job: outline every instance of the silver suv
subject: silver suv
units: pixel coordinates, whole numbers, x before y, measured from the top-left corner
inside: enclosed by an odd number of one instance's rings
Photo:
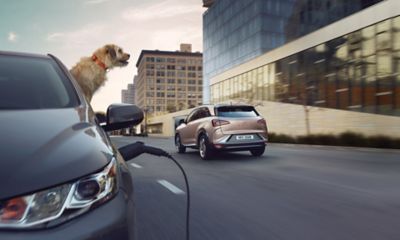
[[[267,140],[267,127],[265,119],[259,115],[253,106],[249,105],[205,105],[196,108],[188,115],[186,119],[181,121],[179,126],[176,128],[175,141],[175,145],[179,153],[184,153],[187,147],[199,149],[201,159],[209,159],[215,151],[244,151],[249,150],[253,156],[260,156],[264,153]]]

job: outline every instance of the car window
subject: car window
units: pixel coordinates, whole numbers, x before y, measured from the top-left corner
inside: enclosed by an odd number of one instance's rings
[[[198,111],[199,110],[194,110],[193,112],[192,110],[192,114],[191,112],[187,119],[187,123],[191,122],[192,121],[196,120],[196,115]]]
[[[251,106],[225,106],[221,107],[218,107],[216,110],[216,115],[222,117],[254,117],[259,116],[259,115],[255,109]]]
[[[15,56],[0,55],[0,109],[34,109],[63,108],[77,106],[79,103],[77,96],[71,82],[63,73],[57,64],[53,60],[42,58]]]
[[[201,108],[198,112],[198,119],[205,118],[205,117],[209,117],[210,115],[208,108]]]

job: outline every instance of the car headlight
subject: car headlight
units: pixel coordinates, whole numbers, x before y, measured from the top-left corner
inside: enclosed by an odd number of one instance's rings
[[[35,228],[55,225],[65,221],[83,213],[98,205],[107,201],[116,195],[118,189],[117,182],[117,164],[115,158],[100,172],[91,175],[81,179],[76,182],[66,184],[25,196],[17,197],[4,201],[0,201],[0,228]]]

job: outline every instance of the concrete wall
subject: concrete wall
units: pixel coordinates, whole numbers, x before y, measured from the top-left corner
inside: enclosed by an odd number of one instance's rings
[[[179,117],[184,116],[189,114],[193,109],[186,109],[188,110],[184,110],[177,112],[168,114],[160,116],[153,117],[149,119],[147,124],[150,125],[155,125],[161,123],[162,123],[162,134],[157,134],[155,135],[166,136],[174,136],[175,132],[175,117]]]
[[[310,132],[312,134],[326,133],[327,134],[339,134],[348,131],[360,133],[367,135],[384,135],[394,137],[400,137],[400,117],[395,117],[375,114],[363,113],[325,108],[309,107],[309,112],[308,116],[309,120]],[[262,102],[262,105],[256,107],[258,112],[267,120],[268,127],[270,132],[286,134],[294,136],[303,135],[307,134],[306,121],[306,111],[302,105],[298,105],[274,102]],[[189,114],[192,109],[182,111],[178,112],[156,117],[149,119],[148,124],[155,124],[162,123],[162,136],[174,136],[174,117],[185,115]]]
[[[400,118],[397,117],[341,110],[315,107],[308,107],[309,112],[308,116],[310,129],[310,134],[318,134],[322,133],[331,134],[339,134],[348,131],[360,133],[367,135],[383,135],[395,137],[400,137]],[[260,114],[266,118],[270,132],[287,134],[294,136],[303,135],[307,134],[306,125],[306,112],[304,107],[300,105],[272,102],[263,102],[262,106],[256,107]]]

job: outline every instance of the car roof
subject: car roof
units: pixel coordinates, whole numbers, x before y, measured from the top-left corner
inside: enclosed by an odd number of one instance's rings
[[[9,51],[0,51],[0,55],[12,56],[23,57],[39,58],[44,59],[51,59],[51,57],[47,55],[32,53],[17,52]]]
[[[215,111],[216,108],[223,107],[231,107],[229,106],[236,107],[254,107],[254,106],[247,104],[205,104],[198,106],[194,108],[191,112],[193,112],[199,109],[204,108],[208,108],[211,114],[214,115],[216,114]]]
[[[213,105],[217,108],[222,107],[231,107],[229,106],[236,107],[254,107],[254,106],[249,104],[245,104],[239,103],[241,104],[219,104]]]

